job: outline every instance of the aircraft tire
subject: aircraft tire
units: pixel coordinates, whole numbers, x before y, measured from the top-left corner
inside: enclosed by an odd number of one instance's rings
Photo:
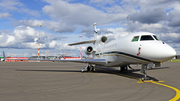
[[[124,70],[124,66],[122,66],[120,71],[123,72]]]
[[[126,66],[124,66],[124,71],[128,71],[128,67]]]
[[[122,66],[120,71],[123,72],[128,70],[128,67],[126,66]]]
[[[88,65],[87,70],[88,73],[90,71],[90,67]]]
[[[92,71],[95,72],[95,68],[93,67],[92,66]]]

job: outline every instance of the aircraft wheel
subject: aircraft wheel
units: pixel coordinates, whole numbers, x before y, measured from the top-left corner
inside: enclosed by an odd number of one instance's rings
[[[128,67],[126,66],[124,66],[124,71],[127,71],[128,69]]]
[[[124,66],[122,66],[120,71],[123,72],[124,70]]]
[[[90,71],[90,67],[88,65],[87,70],[88,73]]]
[[[95,72],[95,68],[93,66],[92,71]]]
[[[120,71],[123,72],[128,70],[128,67],[126,66],[122,66]]]

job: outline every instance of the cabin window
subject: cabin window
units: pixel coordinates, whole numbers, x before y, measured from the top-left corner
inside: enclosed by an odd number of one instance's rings
[[[140,36],[134,36],[134,39],[133,37],[132,42],[134,42],[138,41],[139,37]]]
[[[157,36],[153,35],[153,36],[156,40],[160,40]]]
[[[152,36],[150,35],[142,35],[141,37],[141,41],[143,41],[154,40]]]

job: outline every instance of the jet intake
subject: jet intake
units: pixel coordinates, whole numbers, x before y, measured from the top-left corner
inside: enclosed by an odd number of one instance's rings
[[[93,48],[90,46],[88,46],[85,51],[86,56],[87,55],[91,55],[93,51]]]
[[[102,37],[101,38],[101,42],[106,43],[107,42],[107,38],[108,37],[104,36]]]

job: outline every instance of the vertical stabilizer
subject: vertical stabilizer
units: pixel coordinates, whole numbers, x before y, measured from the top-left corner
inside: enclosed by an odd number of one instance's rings
[[[98,34],[97,33],[96,27],[96,23],[93,24],[94,32],[94,39],[97,39]]]
[[[6,58],[5,55],[4,50],[3,52],[4,62]]]

